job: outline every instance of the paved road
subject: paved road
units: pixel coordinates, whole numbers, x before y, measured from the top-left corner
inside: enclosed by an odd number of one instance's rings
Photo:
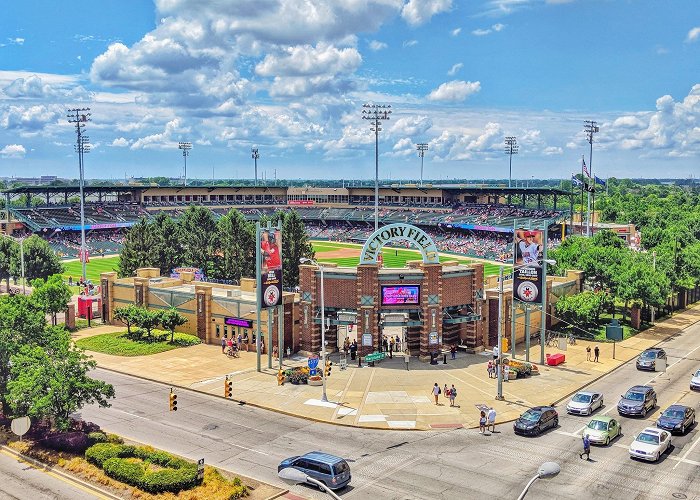
[[[0,451],[0,498],[10,500],[77,500],[103,498],[95,495],[75,484],[69,484],[63,479],[52,474],[37,469],[25,462],[21,461],[4,451]]]
[[[359,499],[371,494],[376,499],[491,498],[516,498],[524,485],[543,461],[554,460],[562,466],[562,473],[554,479],[536,481],[528,498],[581,498],[583,491],[588,498],[700,498],[700,431],[696,426],[685,436],[673,437],[674,449],[656,465],[629,459],[627,449],[635,434],[652,422],[663,408],[676,401],[691,405],[700,411],[700,393],[689,393],[688,386],[691,371],[700,367],[700,323],[662,344],[669,354],[669,369],[663,374],[639,372],[631,362],[590,386],[605,393],[606,406],[598,412],[616,415],[615,405],[619,396],[631,385],[650,382],[659,392],[659,408],[645,419],[621,418],[623,436],[607,447],[594,448],[590,463],[579,459],[581,429],[588,421],[585,417],[567,416],[561,403],[559,428],[535,439],[512,435],[512,425],[506,424],[494,435],[483,435],[472,429],[421,432],[369,430],[321,424],[237,404],[219,398],[181,390],[179,394],[179,412],[168,412],[166,386],[101,370],[96,370],[96,376],[115,385],[118,396],[111,409],[85,408],[82,416],[122,435],[195,459],[204,457],[208,463],[279,485],[275,467],[283,458],[318,449],[338,454],[349,459],[353,474],[352,485],[341,493],[344,499]],[[291,490],[309,498],[328,498],[310,488],[295,485]]]

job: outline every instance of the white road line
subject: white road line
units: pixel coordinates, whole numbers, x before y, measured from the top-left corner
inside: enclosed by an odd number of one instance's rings
[[[684,462],[686,458],[696,446],[700,443],[700,432],[696,437],[695,441],[694,442],[691,446],[681,458]],[[682,462],[678,462],[674,467],[673,469],[674,469]]]

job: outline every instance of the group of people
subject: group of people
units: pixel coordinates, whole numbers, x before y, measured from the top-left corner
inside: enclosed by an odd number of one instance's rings
[[[493,434],[495,431],[496,411],[492,406],[487,410],[480,410],[480,417],[479,421],[480,427],[480,433],[483,434],[489,429]]]
[[[397,353],[401,351],[401,340],[399,336],[394,337],[394,336],[387,338],[387,336],[383,336],[382,344],[384,352],[389,353],[389,357],[393,359],[393,353],[397,351]]]
[[[593,350],[593,358],[592,355],[590,346],[586,346],[587,361],[599,362],[599,358],[600,350],[598,345],[596,345]]]
[[[455,407],[455,400],[457,396],[457,390],[453,383],[449,389],[446,383],[444,386],[444,390],[440,388],[436,381],[431,391],[434,397],[435,405],[439,405],[439,397],[442,393],[445,398],[449,399],[451,407]]]

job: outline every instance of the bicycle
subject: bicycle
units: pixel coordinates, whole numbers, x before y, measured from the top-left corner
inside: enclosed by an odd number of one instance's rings
[[[558,344],[558,338],[555,334],[551,334],[547,336],[546,342],[546,346],[551,347],[556,347]]]
[[[236,358],[240,357],[237,349],[231,348],[230,347],[227,351],[227,355],[232,358]]]
[[[570,345],[576,345],[576,338],[572,335],[574,334],[569,334],[568,339],[569,346]]]

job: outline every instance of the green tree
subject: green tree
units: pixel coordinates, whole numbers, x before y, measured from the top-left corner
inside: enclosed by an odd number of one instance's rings
[[[136,316],[136,325],[145,331],[149,339],[152,338],[152,330],[156,328],[160,324],[161,320],[161,316],[160,312],[155,311],[151,311],[145,308],[141,308]]]
[[[0,237],[0,281],[5,279],[8,291],[10,287],[9,277],[13,276],[13,260],[16,259],[15,254],[19,254],[19,243],[8,237]]]
[[[201,268],[206,275],[210,275],[214,267],[214,258],[216,238],[216,223],[212,212],[207,208],[192,205],[185,212],[179,220],[179,225],[182,242],[182,263],[187,266]]]
[[[581,326],[588,327],[594,326],[597,322],[599,318],[600,312],[606,300],[604,293],[600,292],[585,291],[581,293],[573,295],[565,295],[559,298],[556,303],[555,308],[557,315],[575,327]]]
[[[24,240],[23,247],[25,270],[25,280],[30,281],[39,278],[45,279],[55,274],[61,274],[63,271],[63,266],[58,257],[51,249],[46,240],[36,235],[33,235]],[[20,253],[16,253],[14,261],[14,269],[17,270],[21,269]],[[19,271],[14,275],[19,276]]]
[[[109,407],[108,399],[114,397],[114,389],[110,384],[90,378],[87,373],[96,367],[96,363],[71,342],[69,334],[64,330],[63,335],[57,336],[52,344],[46,348],[27,346],[23,346],[18,354],[11,357],[12,364],[10,370],[12,378],[7,385],[7,401],[14,415],[25,415],[35,418],[53,417],[56,428],[65,431],[70,427],[70,414],[77,411],[87,404],[97,404],[101,407]]]
[[[31,283],[33,290],[31,297],[35,304],[45,313],[51,315],[52,321],[52,325],[56,325],[57,321],[57,313],[65,311],[71,299],[72,295],[71,289],[64,282],[61,275],[56,274],[45,279],[39,278],[35,279]]]
[[[130,335],[132,334],[131,330],[131,326],[137,324],[138,320],[138,315],[140,314],[141,308],[133,304],[130,304],[124,307],[116,308],[114,312],[114,319],[115,319],[127,325],[127,334]]]
[[[240,281],[241,277],[253,277],[255,273],[255,225],[247,221],[241,212],[234,209],[220,219],[217,224],[217,244],[218,248],[216,261],[215,278]]]
[[[181,258],[182,250],[180,235],[177,224],[169,215],[163,213],[159,213],[152,222],[148,224],[148,230],[152,236],[151,264],[160,268],[161,276],[169,276],[172,270],[182,264]]]
[[[160,322],[164,329],[170,332],[171,336],[170,342],[173,343],[174,341],[174,337],[175,329],[180,326],[184,325],[188,320],[175,309],[172,308],[164,311],[160,314]]]
[[[143,267],[151,267],[153,263],[153,236],[148,223],[145,218],[141,218],[138,223],[132,226],[126,234],[124,243],[120,255],[118,270],[117,270],[119,277],[129,277],[134,276],[137,269]]]
[[[284,215],[282,221],[282,249],[283,271],[283,286],[289,289],[299,285],[299,264],[301,258],[314,259],[315,253],[307,235],[303,221],[296,210],[291,210]]]

